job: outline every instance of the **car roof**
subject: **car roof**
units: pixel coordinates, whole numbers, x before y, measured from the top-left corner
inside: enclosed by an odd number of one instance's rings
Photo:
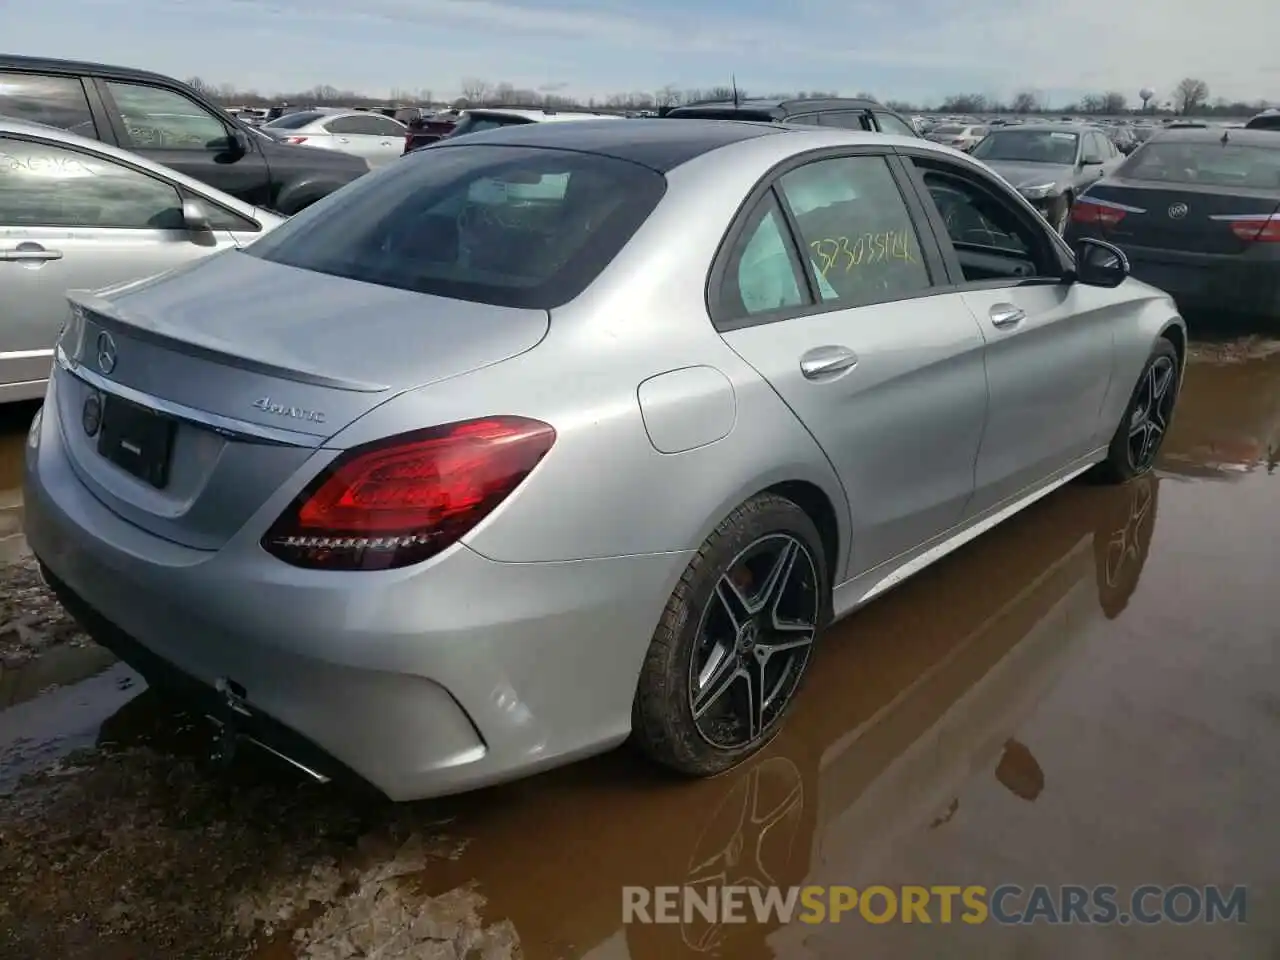
[[[133,153],[98,140],[83,137],[61,128],[0,116],[0,135],[11,135],[35,137],[57,142],[73,148],[77,148],[126,163],[162,176],[187,188],[255,219],[261,219],[263,214],[252,206],[209,185]]]
[[[573,121],[593,119],[623,119],[617,115],[582,111],[558,111],[549,109],[505,107],[479,107],[466,110],[467,113],[513,117],[539,122]]]
[[[171,84],[177,83],[172,77],[144,70],[86,61],[80,61],[19,55],[0,54],[0,70],[37,71],[47,73],[80,74],[137,79],[143,79]]]
[[[1275,136],[1277,132],[1259,129],[1234,128],[1176,127],[1161,130],[1150,142],[1158,142],[1221,143],[1224,136],[1228,138],[1227,142],[1231,144],[1267,147],[1280,150],[1280,137]]]
[[[767,136],[784,135],[795,144],[795,151],[844,146],[909,147],[914,150],[927,150],[979,165],[965,154],[912,137],[828,127],[755,121],[690,118],[677,123],[659,118],[637,118],[625,124],[586,121],[552,128],[544,124],[514,125],[468,135],[456,140],[446,139],[422,148],[418,153],[476,145],[523,146],[593,153],[643,165],[662,174],[698,157],[737,144]]]
[[[703,101],[681,105],[672,109],[670,113],[680,113],[702,111],[739,111],[747,114],[752,113],[788,114],[803,111],[843,110],[854,109],[875,109],[888,112],[888,108],[876,101],[863,98],[744,98],[739,100]]]
[[[1054,122],[1025,123],[1017,125],[1017,131],[1022,132],[1080,133],[1089,132],[1106,133],[1104,129],[1098,126],[1086,123],[1066,122]]]

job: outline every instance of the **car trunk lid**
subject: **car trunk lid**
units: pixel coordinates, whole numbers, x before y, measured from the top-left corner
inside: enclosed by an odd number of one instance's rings
[[[1140,247],[1191,253],[1234,255],[1248,252],[1264,230],[1276,230],[1268,224],[1280,211],[1280,198],[1275,190],[1145,181],[1113,178],[1092,186],[1075,204],[1072,219],[1079,225],[1092,229],[1097,235],[1123,247],[1128,244]]]
[[[71,294],[75,318],[59,345],[58,410],[78,474],[99,499],[123,518],[159,536],[199,549],[217,549],[334,434],[398,393],[506,360],[535,347],[548,330],[548,313],[453,300],[323,275],[231,252],[180,271],[99,294]],[[85,426],[89,398],[106,396],[106,418],[92,436]]]

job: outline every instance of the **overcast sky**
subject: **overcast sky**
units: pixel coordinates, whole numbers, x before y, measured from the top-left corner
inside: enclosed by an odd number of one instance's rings
[[[871,92],[882,98],[933,101],[950,92],[981,92],[1005,97],[1031,87],[1059,104],[1096,90],[1117,89],[1136,101],[1138,89],[1151,84],[1162,99],[1188,74],[1208,81],[1213,98],[1280,101],[1280,3],[1273,0],[1136,0],[901,0],[683,0],[333,0],[0,0],[0,44],[4,51],[111,62],[268,92],[303,89],[323,83],[385,97],[393,88],[431,89],[437,97],[457,96],[464,76],[587,95],[658,88],[670,82],[683,89],[726,84],[732,72],[748,92],[807,89]]]

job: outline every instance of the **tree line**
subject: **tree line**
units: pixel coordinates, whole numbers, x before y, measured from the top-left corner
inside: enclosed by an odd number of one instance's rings
[[[461,96],[441,99],[429,88],[391,90],[385,98],[323,84],[301,91],[264,94],[225,83],[218,85],[193,76],[187,84],[225,105],[260,107],[283,103],[322,106],[451,106],[461,108],[497,105],[618,111],[659,110],[693,102],[762,96],[772,98],[839,97],[838,91],[808,90],[765,93],[724,86],[685,89],[671,83],[652,91],[619,92],[604,97],[576,98],[558,88],[533,89],[471,77],[462,79],[457,88]],[[1087,95],[1074,103],[1051,105],[1034,90],[1018,91],[1008,102],[981,93],[953,94],[932,105],[890,98],[880,101],[901,113],[936,112],[954,114],[1092,114],[1113,116],[1134,113],[1197,115],[1247,116],[1269,107],[1269,101],[1229,101],[1224,98],[1211,99],[1209,85],[1201,79],[1188,77],[1179,82],[1169,94],[1138,103],[1116,90]],[[853,95],[861,98],[882,99],[869,92],[860,91]]]

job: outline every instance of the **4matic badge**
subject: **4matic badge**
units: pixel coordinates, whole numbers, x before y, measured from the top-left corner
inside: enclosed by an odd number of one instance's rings
[[[321,411],[307,409],[275,402],[269,397],[262,397],[251,404],[256,408],[266,413],[279,416],[302,420],[315,423],[325,423],[326,415]]]

